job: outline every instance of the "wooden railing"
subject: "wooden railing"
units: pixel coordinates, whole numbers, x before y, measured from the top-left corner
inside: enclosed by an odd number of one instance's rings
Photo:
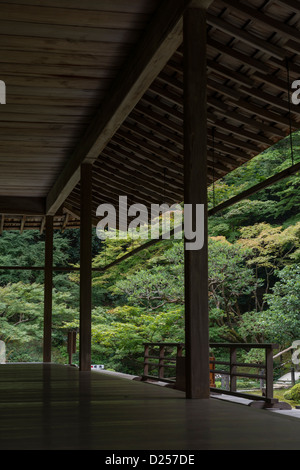
[[[229,353],[229,361],[215,361],[214,366],[215,364],[214,374],[229,377],[229,390],[215,388],[213,392],[217,393],[228,394],[233,396],[256,400],[264,401],[271,404],[279,401],[274,399],[273,386],[273,353],[274,349],[278,349],[278,345],[272,344],[261,344],[227,343],[211,343],[210,346],[213,350],[218,349],[227,349]],[[255,395],[250,393],[242,392],[237,391],[237,377],[260,380],[264,382],[263,392],[262,396]],[[246,363],[238,362],[237,357],[237,353],[239,349],[249,350],[254,349],[264,350],[265,361],[262,363]],[[259,372],[255,374],[253,373],[245,372],[245,369],[255,369]],[[218,366],[223,366],[227,367],[227,371],[221,368],[219,370]],[[243,368],[239,373],[238,368]]]
[[[211,343],[210,347],[213,352],[210,356],[210,382],[211,392],[231,395],[233,396],[262,401],[272,404],[277,403],[278,400],[274,399],[273,392],[273,350],[279,347],[274,344],[217,343]],[[185,348],[184,343],[144,343],[144,371],[142,379],[157,380],[171,384],[176,387],[183,389],[184,385],[185,368],[183,352]],[[244,378],[260,380],[264,382],[263,392],[262,396],[237,391],[237,378]],[[246,350],[257,349],[264,350],[265,360],[263,363],[250,363],[238,362],[237,358],[238,350],[242,349]],[[228,377],[228,389],[217,388],[215,384],[215,378],[222,377]],[[224,349],[228,351],[229,355],[228,360],[215,360],[215,352],[218,349]],[[257,373],[247,372],[245,370],[254,369],[258,371]],[[157,370],[157,375],[149,373],[153,370]]]
[[[172,383],[176,383],[176,366],[177,358],[182,357],[184,346],[182,343],[144,343],[144,368],[143,379],[148,379],[159,380],[163,382]],[[158,370],[157,375],[152,375],[149,373],[153,370]],[[174,373],[167,376],[166,371],[171,371]]]
[[[181,387],[184,380],[184,361],[183,352],[186,346],[182,343],[144,343],[144,366],[143,379],[158,380],[162,382],[179,385]],[[210,384],[212,388],[215,387],[215,374],[213,373],[214,365],[214,359],[213,355],[210,359],[210,365],[212,369],[210,376]],[[150,370],[157,370],[157,375],[150,374]],[[170,375],[166,373],[170,371],[174,373]]]

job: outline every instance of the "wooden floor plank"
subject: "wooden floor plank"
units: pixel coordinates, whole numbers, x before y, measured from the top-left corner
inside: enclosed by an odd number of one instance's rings
[[[72,449],[79,450],[177,450],[240,450],[276,450],[300,450],[299,434],[300,428],[300,420],[257,409],[216,399],[204,400],[186,400],[184,393],[174,390],[114,376],[104,372],[80,372],[75,367],[35,364],[8,364],[0,366],[0,450]]]

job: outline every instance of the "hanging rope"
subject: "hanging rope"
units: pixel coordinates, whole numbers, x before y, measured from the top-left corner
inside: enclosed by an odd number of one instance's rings
[[[291,90],[290,73],[289,58],[286,58],[287,76],[287,82],[288,96],[289,118],[290,136],[289,134],[290,139],[290,143],[291,155],[292,165],[294,165],[294,150],[293,143],[292,124],[292,119],[291,112],[292,114],[291,103]]]

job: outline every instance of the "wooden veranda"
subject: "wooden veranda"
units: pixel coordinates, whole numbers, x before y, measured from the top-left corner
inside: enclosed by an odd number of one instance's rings
[[[177,390],[154,386],[101,372],[79,372],[77,368],[51,364],[8,364],[0,367],[0,450],[97,450],[104,451],[97,455],[98,463],[104,463],[104,459],[126,455],[140,459],[138,467],[143,465],[142,459],[147,458],[152,455],[158,459],[163,450],[169,455],[193,456],[195,464],[200,465],[203,460],[202,450],[300,450],[299,438],[300,420],[271,411],[265,411],[238,404],[215,399],[205,400],[186,400],[184,393]]]
[[[186,357],[186,398],[209,399],[209,341],[208,318],[207,187],[233,170],[300,128],[299,108],[291,99],[293,82],[300,78],[299,34],[300,6],[299,0],[112,0],[7,0],[0,3],[0,78],[6,85],[6,104],[1,106],[0,127],[0,231],[37,229],[46,236],[45,279],[44,364],[51,363],[53,231],[81,227],[80,288],[80,374],[91,374],[91,228],[97,224],[96,209],[102,203],[117,205],[119,197],[126,195],[130,204],[140,203],[150,208],[151,204],[173,203],[200,204],[205,206],[204,248],[185,253]],[[182,420],[188,420],[194,406],[186,413],[185,404],[181,401]],[[300,170],[294,159],[291,139],[291,172]],[[161,390],[158,394],[177,392]]]

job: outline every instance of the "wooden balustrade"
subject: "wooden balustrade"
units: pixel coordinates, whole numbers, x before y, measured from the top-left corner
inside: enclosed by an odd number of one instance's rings
[[[273,351],[279,347],[274,344],[220,343],[210,343],[210,348],[212,352],[210,356],[210,385],[212,393],[228,394],[233,396],[256,400],[263,401],[269,404],[274,404],[278,402],[273,395]],[[144,343],[144,367],[143,380],[157,380],[171,384],[176,388],[184,390],[185,382],[185,358],[183,354],[185,347],[184,343]],[[237,391],[237,378],[245,378],[263,381],[265,384],[263,396]],[[265,362],[261,363],[247,363],[238,361],[238,350],[260,349],[264,351]],[[229,381],[227,390],[216,387],[216,378],[222,376],[228,377]],[[229,360],[219,360],[215,359],[215,352],[220,349],[229,351]],[[245,371],[251,369],[257,369],[258,373],[248,372]],[[156,370],[156,375],[151,373]]]

